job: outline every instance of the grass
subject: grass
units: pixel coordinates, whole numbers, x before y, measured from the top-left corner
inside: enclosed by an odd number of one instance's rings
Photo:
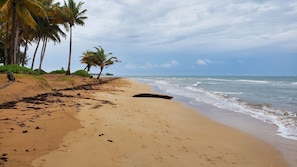
[[[90,77],[91,76],[87,71],[83,70],[78,70],[73,73],[71,74],[74,75],[85,77]]]
[[[33,80],[31,81],[35,81],[37,82],[43,87],[51,87],[47,80],[43,76],[39,75],[35,75],[23,74],[15,74],[16,80],[24,78],[28,78]]]
[[[0,73],[9,73],[9,72],[17,74],[31,74],[35,75],[39,74],[37,72],[30,69],[26,67],[22,67],[18,65],[7,65],[3,66],[0,66]]]
[[[71,77],[65,76],[58,78],[57,81],[67,82],[71,84],[74,84],[74,81]]]

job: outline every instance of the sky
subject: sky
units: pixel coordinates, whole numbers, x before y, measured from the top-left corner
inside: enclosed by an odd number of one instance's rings
[[[166,75],[175,76],[183,75],[198,76],[297,76],[297,0],[182,0],[110,0],[106,1],[100,0],[80,0],[84,2],[83,9],[87,9],[85,26],[75,26],[73,30],[73,46],[71,66],[71,72],[82,69],[86,66],[80,63],[81,55],[88,50],[94,50],[94,46],[102,46],[106,53],[112,52],[121,62],[104,69],[103,73],[112,73],[119,76],[162,76]],[[67,69],[69,46],[69,39],[68,37],[60,43],[49,42],[44,59],[43,70],[50,71],[63,68]],[[29,56],[32,56],[35,48],[34,43],[29,49]],[[99,73],[99,68],[92,67],[91,73]],[[39,59],[37,59],[34,67],[38,67]],[[65,2],[60,0],[54,2]],[[28,66],[32,65],[30,60]]]

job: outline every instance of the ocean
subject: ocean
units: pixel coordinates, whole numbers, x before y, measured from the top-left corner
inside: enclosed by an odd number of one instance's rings
[[[276,134],[285,138],[293,140],[297,140],[297,77],[255,77],[137,77],[136,79],[147,83],[158,88],[161,91],[165,93],[170,94],[175,97],[184,98],[189,102],[187,103],[199,109],[199,105],[203,104],[207,104],[219,109],[227,110],[247,115],[253,118],[263,121],[263,122],[277,126]],[[220,110],[215,111],[220,112]]]

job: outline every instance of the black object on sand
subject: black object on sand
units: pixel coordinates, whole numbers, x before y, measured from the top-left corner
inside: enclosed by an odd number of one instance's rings
[[[155,94],[147,93],[140,93],[142,94],[137,94],[132,97],[144,97],[157,98],[170,99],[174,98],[172,96],[164,95]]]

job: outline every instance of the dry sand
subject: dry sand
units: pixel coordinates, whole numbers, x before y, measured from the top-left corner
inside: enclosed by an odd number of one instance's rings
[[[62,95],[52,90],[56,90],[75,87],[81,85],[94,83],[94,81],[88,78],[60,75],[45,75],[46,80],[40,77],[25,75],[21,75],[15,74],[16,82],[5,88],[0,90],[0,166],[21,167],[29,166],[33,160],[58,148],[64,137],[67,133],[81,127],[80,123],[75,117],[77,111],[76,100],[80,99],[75,90],[59,91],[64,93]],[[6,75],[0,73],[0,86],[7,83]],[[87,91],[80,91],[82,96]]]
[[[2,161],[6,158],[7,162],[2,162],[2,166],[17,166],[52,167],[109,166],[113,167],[120,166],[137,166],[141,167],[148,166],[174,166],[178,167],[185,166],[210,166],[271,167],[285,167],[286,165],[282,156],[274,147],[247,134],[214,122],[202,116],[196,111],[191,109],[176,101],[156,98],[133,98],[132,96],[139,93],[153,93],[148,85],[125,79],[115,79],[101,85],[93,85],[90,90],[85,90],[86,87],[75,90],[58,91],[64,96],[49,95],[43,104],[19,102],[14,108],[6,109],[0,109],[0,157],[2,153]],[[61,86],[61,83],[51,82],[51,84]],[[94,82],[85,78],[84,82]],[[14,84],[8,87],[18,86]],[[2,93],[0,89],[1,98]]]

